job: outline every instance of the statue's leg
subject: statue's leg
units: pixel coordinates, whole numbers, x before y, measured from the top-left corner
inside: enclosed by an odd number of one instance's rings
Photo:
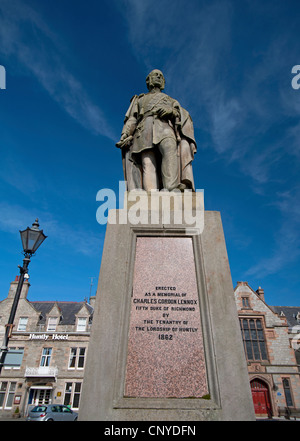
[[[177,143],[175,138],[168,137],[162,140],[159,145],[159,149],[162,156],[162,161],[161,168],[163,187],[168,190],[172,190],[178,187],[179,183],[178,163],[179,159],[177,152]]]
[[[130,159],[130,153],[131,152],[127,151],[123,158],[124,174],[125,179],[127,182],[127,190],[130,191],[136,189],[142,189],[142,174],[141,167],[139,166],[134,162]]]
[[[149,191],[153,189],[158,189],[158,183],[157,168],[155,154],[153,150],[146,150],[141,153],[141,157],[143,172],[143,189],[147,191]]]

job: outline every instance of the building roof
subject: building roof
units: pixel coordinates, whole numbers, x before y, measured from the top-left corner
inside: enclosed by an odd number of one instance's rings
[[[75,302],[53,301],[31,301],[30,303],[36,310],[36,311],[40,313],[40,317],[39,324],[44,324],[46,320],[46,316],[56,304],[60,311],[60,325],[68,325],[75,324],[76,316],[83,306],[85,306],[90,314],[91,315],[93,314],[93,310],[92,306],[85,302]]]
[[[288,324],[289,327],[291,328],[295,326],[299,326],[300,324],[300,306],[270,306],[271,309],[276,313],[280,315],[282,315],[282,314],[286,317]]]

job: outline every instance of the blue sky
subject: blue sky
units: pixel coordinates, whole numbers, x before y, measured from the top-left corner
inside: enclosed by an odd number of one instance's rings
[[[1,245],[0,298],[6,298],[10,283],[18,273],[17,265],[22,263],[20,230],[30,226],[37,216],[47,237],[29,266],[31,285],[29,299],[34,300],[82,300],[90,295],[90,277],[95,277],[92,291],[94,295],[100,266],[105,228],[96,222],[97,191],[107,187],[116,190],[123,176],[120,152],[115,146],[120,136],[124,115],[133,94],[146,92],[145,77],[154,68],[162,69],[166,79],[166,92],[188,109],[193,119],[198,148],[193,167],[196,187],[205,191],[205,209],[221,211],[233,282],[246,281],[255,289],[262,285],[267,303],[277,305],[299,305],[300,271],[300,148],[300,91],[292,88],[292,67],[300,63],[300,4],[295,0],[171,0],[0,0],[0,64],[6,68],[6,90],[0,90],[0,137],[1,155],[0,178],[0,241]]]

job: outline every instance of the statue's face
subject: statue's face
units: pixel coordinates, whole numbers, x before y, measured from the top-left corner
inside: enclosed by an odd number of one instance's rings
[[[148,90],[150,90],[155,87],[157,87],[161,90],[163,90],[165,86],[165,80],[163,74],[160,70],[156,69],[149,73],[146,80]]]

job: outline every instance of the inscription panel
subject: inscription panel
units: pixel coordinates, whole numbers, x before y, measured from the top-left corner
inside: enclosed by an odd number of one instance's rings
[[[200,398],[209,393],[207,384],[204,351],[195,268],[192,239],[188,237],[137,237],[132,297],[125,384],[124,397],[181,398],[195,397]]]

